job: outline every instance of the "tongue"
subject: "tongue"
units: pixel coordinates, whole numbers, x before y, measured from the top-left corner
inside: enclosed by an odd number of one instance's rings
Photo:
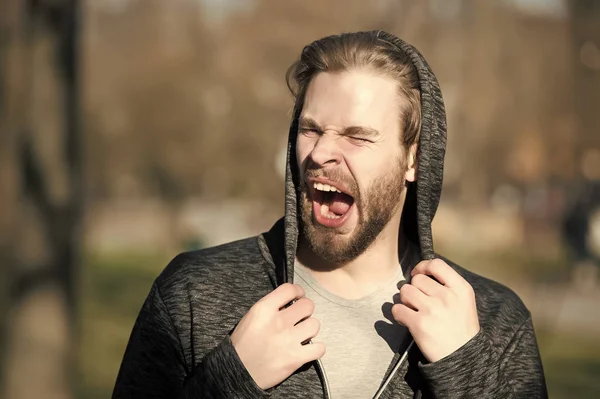
[[[352,204],[352,198],[345,194],[339,193],[335,193],[331,202],[329,205],[329,210],[337,215],[342,215],[346,213],[349,209]]]

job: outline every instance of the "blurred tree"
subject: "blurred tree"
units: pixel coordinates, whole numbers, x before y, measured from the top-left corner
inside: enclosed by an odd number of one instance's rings
[[[572,35],[572,43],[574,67],[575,71],[574,100],[575,106],[577,141],[577,154],[581,156],[584,150],[592,148],[600,149],[600,114],[597,109],[600,102],[600,26],[598,22],[600,18],[600,2],[593,0],[569,0],[571,18],[570,23]]]
[[[78,113],[78,0],[53,1],[31,0],[9,2],[11,13],[6,19],[10,28],[12,42],[2,52],[9,56],[2,59],[5,71],[2,75],[6,107],[3,107],[3,152],[3,172],[10,174],[7,183],[12,183],[9,192],[15,196],[9,204],[10,215],[2,219],[12,224],[4,231],[11,235],[2,251],[7,267],[11,308],[6,332],[3,398],[15,399],[36,397],[57,398],[71,398],[75,370],[74,365],[76,298],[76,270],[79,263],[83,198],[83,182],[81,176],[81,149]],[[5,90],[14,83],[16,90]]]
[[[97,2],[91,3],[86,33],[85,76],[86,97],[85,101],[86,131],[90,132],[86,158],[90,193],[94,200],[139,199],[156,196],[165,201],[194,195],[216,200],[226,197],[259,198],[271,205],[279,205],[283,196],[282,181],[274,175],[277,157],[286,140],[292,101],[284,82],[286,69],[298,55],[302,46],[324,35],[353,30],[384,28],[399,31],[416,38],[426,31],[427,4],[408,1],[379,1],[376,7],[365,6],[365,2],[336,0],[329,2],[292,0],[284,4],[271,0],[256,0],[251,7],[231,10],[229,16],[217,23],[195,2],[176,0],[168,4],[161,1],[149,0],[142,2],[129,2],[117,13]]]
[[[9,265],[14,264],[16,254],[14,250],[18,228],[17,208],[18,204],[19,179],[17,161],[17,134],[19,122],[23,116],[18,114],[22,107],[23,97],[20,77],[18,70],[20,66],[18,62],[21,36],[18,24],[21,14],[21,2],[13,0],[1,0],[0,5],[1,12],[0,17],[0,181],[2,193],[0,197],[0,357],[0,388],[4,371],[4,355],[7,349],[6,340],[10,307],[9,273],[10,269]]]

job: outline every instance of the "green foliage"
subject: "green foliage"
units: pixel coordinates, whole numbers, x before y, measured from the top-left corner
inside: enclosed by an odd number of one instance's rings
[[[120,363],[136,317],[147,295],[154,280],[170,260],[168,256],[157,254],[122,254],[118,256],[105,257],[89,256],[84,266],[81,292],[82,310],[80,319],[82,335],[79,351],[80,379],[78,398],[110,398]]]
[[[552,398],[600,398],[600,382],[597,377],[600,373],[600,341],[595,337],[577,335],[576,333],[570,334],[559,334],[555,332],[542,330],[537,332],[538,339],[550,396]]]
[[[88,258],[84,268],[83,288],[81,292],[83,304],[82,321],[82,340],[79,354],[81,376],[78,397],[89,399],[110,397],[118,370],[133,324],[153,281],[172,257],[161,254],[123,254],[118,256],[104,257],[92,256]],[[600,397],[600,384],[597,378],[600,372],[600,343],[595,337],[576,335],[571,335],[540,329],[537,334],[551,398],[593,398]],[[516,255],[512,255],[510,265],[523,264]],[[498,259],[504,263],[507,259]]]

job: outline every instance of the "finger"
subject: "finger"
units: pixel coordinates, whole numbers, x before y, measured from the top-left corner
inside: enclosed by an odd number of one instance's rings
[[[295,339],[298,343],[303,343],[316,337],[320,329],[320,322],[316,318],[312,317],[303,321],[295,326],[293,332]]]
[[[325,344],[321,342],[312,342],[302,346],[300,350],[301,355],[303,364],[312,361],[319,359],[325,354],[326,350]]]
[[[429,299],[425,294],[416,287],[411,284],[406,284],[401,287],[400,292],[400,297],[401,303],[417,311],[422,309],[427,306],[427,303]]]
[[[315,306],[313,301],[308,298],[304,297],[299,299],[294,303],[290,306],[286,308],[281,311],[281,315],[284,319],[286,324],[295,325],[302,320],[309,317],[313,314]]]
[[[434,260],[422,261],[416,266],[411,273],[413,277],[418,274],[423,274],[432,276],[440,283],[448,287],[460,287],[465,281],[458,273],[441,259],[432,259]]]
[[[416,274],[411,280],[410,284],[417,288],[421,291],[428,296],[437,296],[442,293],[445,288],[444,286],[435,280],[428,276],[424,274]]]
[[[417,315],[416,311],[402,304],[397,304],[392,307],[392,314],[395,321],[409,328],[410,329],[413,323],[413,321]]]
[[[305,293],[303,288],[298,285],[287,283],[281,285],[261,299],[261,301],[267,303],[271,306],[275,307],[279,310],[290,302],[296,299],[304,297]]]

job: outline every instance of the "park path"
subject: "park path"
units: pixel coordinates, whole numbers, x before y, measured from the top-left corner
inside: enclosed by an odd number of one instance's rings
[[[600,287],[583,290],[571,284],[566,283],[560,284],[550,284],[514,282],[505,283],[518,294],[529,309],[536,324],[557,332],[589,334],[597,336],[600,346]]]

